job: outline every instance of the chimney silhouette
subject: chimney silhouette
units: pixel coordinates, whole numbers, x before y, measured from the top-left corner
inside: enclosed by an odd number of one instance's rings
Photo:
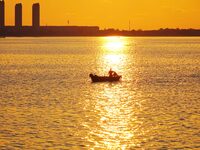
[[[5,26],[5,4],[4,0],[0,0],[0,28]]]
[[[40,27],[40,7],[39,3],[35,3],[34,5],[33,3],[32,10],[32,25],[35,29],[36,28]]]
[[[22,27],[22,5],[23,4],[19,3],[15,5],[15,27]]]

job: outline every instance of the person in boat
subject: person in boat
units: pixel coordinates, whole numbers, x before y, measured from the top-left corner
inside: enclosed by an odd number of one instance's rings
[[[115,77],[119,75],[114,71],[113,72],[111,68],[109,72],[108,71],[109,77]]]
[[[109,75],[109,77],[112,77],[113,72],[111,67],[108,73]]]

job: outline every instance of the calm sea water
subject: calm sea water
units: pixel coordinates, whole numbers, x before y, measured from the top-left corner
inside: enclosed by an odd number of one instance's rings
[[[200,37],[179,37],[175,38],[145,37],[86,37],[48,38],[5,38],[0,39],[0,149],[111,149],[200,149]],[[95,73],[101,75],[106,75],[110,68],[116,71],[123,76],[122,81],[114,83],[91,83],[89,76],[90,73]]]

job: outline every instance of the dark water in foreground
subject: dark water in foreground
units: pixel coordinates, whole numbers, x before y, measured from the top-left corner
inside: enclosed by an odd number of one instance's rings
[[[0,149],[142,149],[200,149],[200,38],[150,38],[137,38],[113,37],[89,38],[77,37],[75,38],[12,38],[0,39]],[[123,76],[122,82],[112,83],[100,83],[92,84],[89,78],[89,73],[94,72],[97,74],[106,74],[110,67]]]

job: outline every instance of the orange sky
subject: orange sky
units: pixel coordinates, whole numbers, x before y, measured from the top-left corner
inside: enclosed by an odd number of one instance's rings
[[[5,0],[6,6],[6,25],[14,25],[14,9],[15,3],[21,2],[23,5],[23,25],[31,25],[32,3],[39,2],[41,7],[41,25],[67,25],[67,20],[70,20],[70,25],[95,25],[100,26],[101,29],[108,28],[124,29],[128,29],[129,25],[129,19],[131,22],[131,29],[156,29],[169,27],[170,28],[200,28],[200,0],[54,0]]]

